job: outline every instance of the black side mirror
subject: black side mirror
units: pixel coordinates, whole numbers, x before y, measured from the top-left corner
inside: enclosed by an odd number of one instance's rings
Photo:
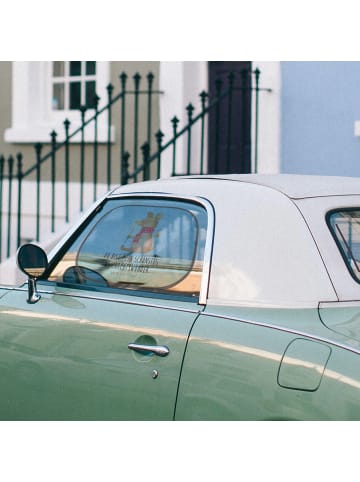
[[[47,256],[43,249],[38,246],[31,244],[25,244],[19,248],[17,256],[17,262],[19,269],[28,276],[28,303],[36,303],[42,297],[37,293],[36,284],[36,280],[44,274],[48,266],[48,261]]]

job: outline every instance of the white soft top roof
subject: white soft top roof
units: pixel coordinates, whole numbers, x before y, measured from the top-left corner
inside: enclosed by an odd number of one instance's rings
[[[199,178],[206,179],[219,179],[257,184],[271,188],[281,192],[291,198],[297,199],[313,197],[339,195],[356,195],[360,194],[360,177],[354,177],[326,176],[310,175],[288,174],[229,174],[231,175],[197,176],[193,176],[178,178],[179,179]]]
[[[360,295],[359,286],[350,275],[325,221],[325,214],[331,210],[343,207],[360,207],[360,178],[348,177],[280,174],[221,175],[185,176],[125,185],[113,190],[113,196],[131,193],[161,193],[206,198],[213,204],[216,214],[216,231],[214,239],[212,265],[208,297],[208,304],[252,304],[279,306],[317,306],[318,302],[358,299]]]
[[[228,175],[211,175],[174,177],[167,179],[161,179],[157,181],[149,181],[142,183],[130,184],[126,186],[121,186],[112,193],[115,194],[132,191],[144,192],[148,191],[161,189],[161,184],[166,185],[170,187],[173,182],[180,184],[186,180],[199,180],[204,188],[208,182],[210,188],[212,182],[217,180],[234,182],[249,183],[267,187],[282,193],[291,198],[295,199],[299,199],[315,197],[341,195],[360,195],[360,177],[354,177],[324,176],[308,175],[286,174],[230,174]]]

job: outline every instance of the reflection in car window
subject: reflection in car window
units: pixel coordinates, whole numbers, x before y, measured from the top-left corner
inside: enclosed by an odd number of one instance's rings
[[[122,289],[177,293],[190,296],[199,296],[207,224],[206,210],[198,204],[166,199],[122,199],[107,200],[103,207],[83,230],[52,270],[48,280],[53,281],[74,284]]]
[[[334,211],[328,214],[328,223],[332,233],[350,272],[356,281],[360,282],[360,209],[345,209]]]

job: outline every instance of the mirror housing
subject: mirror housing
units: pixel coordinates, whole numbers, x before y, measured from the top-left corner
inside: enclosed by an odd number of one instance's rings
[[[37,302],[42,297],[37,291],[36,284],[36,280],[44,274],[48,266],[48,261],[47,256],[44,250],[38,246],[33,244],[25,244],[19,248],[17,255],[17,263],[20,270],[28,276],[28,297],[27,302],[32,304]]]

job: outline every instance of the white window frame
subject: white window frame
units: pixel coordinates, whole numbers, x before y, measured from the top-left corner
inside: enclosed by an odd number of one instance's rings
[[[98,83],[97,73],[93,74],[85,74],[86,65],[86,61],[81,61],[81,73],[78,75],[70,75],[70,61],[63,61],[64,72],[63,75],[54,76],[52,69],[50,72],[50,87],[52,90],[52,95],[54,86],[58,84],[63,85],[64,89],[64,102],[66,107],[70,102],[70,86],[71,82],[79,82],[81,86],[80,90],[81,94],[81,105],[85,105],[85,88],[86,82],[90,81],[94,81]],[[58,112],[63,112],[67,108],[61,109],[54,109],[52,104],[52,107],[54,114]],[[96,65],[96,71],[98,66]],[[53,104],[54,98],[52,102]]]
[[[69,110],[52,110],[52,61],[15,61],[12,65],[12,126],[5,130],[4,141],[11,143],[21,143],[50,142],[50,133],[55,130],[58,134],[57,141],[61,143],[65,138],[64,119],[71,121],[69,134],[81,126],[81,116],[79,111]],[[106,88],[110,81],[110,62],[101,61],[96,63],[96,71],[97,93],[100,97],[99,109],[107,104],[108,96]],[[107,117],[105,113],[98,118],[98,142],[107,142]],[[91,142],[94,138],[94,126],[88,126],[85,130],[85,142]],[[88,109],[85,119],[89,118],[95,111]],[[77,143],[80,139],[80,133],[70,140]]]

